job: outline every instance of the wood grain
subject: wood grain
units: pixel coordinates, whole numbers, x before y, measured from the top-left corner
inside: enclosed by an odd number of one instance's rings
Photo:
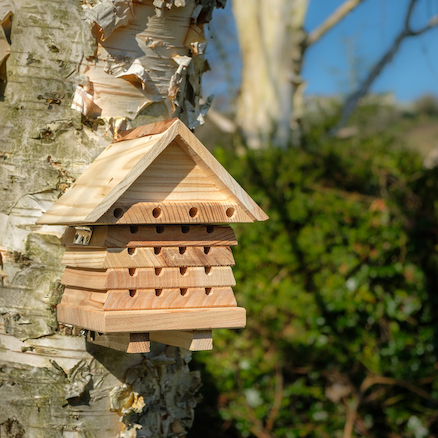
[[[186,294],[182,295],[180,289],[163,289],[158,297],[155,290],[137,290],[133,297],[129,290],[123,291],[108,291],[103,310],[107,311],[128,310],[176,309],[193,308],[232,307],[237,307],[237,303],[231,287],[226,288],[215,288],[207,289],[208,295],[205,288],[188,288]]]
[[[150,341],[148,333],[118,333],[100,334],[90,330],[87,334],[87,342],[108,348],[110,348],[128,353],[146,353],[150,352]]]
[[[104,310],[104,305],[108,297],[105,292],[98,292],[91,290],[82,289],[78,289],[66,287],[63,294],[61,301],[62,304],[75,306],[89,309],[94,310]]]
[[[202,224],[247,223],[254,222],[244,211],[240,206],[234,203],[226,202],[200,202],[196,201],[190,202],[173,201],[171,202],[165,201],[160,203],[156,202],[142,202],[130,203],[121,200],[116,202],[96,223],[101,224],[118,224],[120,225],[131,224]],[[158,210],[160,213],[159,217],[153,216]],[[196,210],[196,214],[192,218],[190,211],[193,215]]]
[[[161,247],[157,255],[155,247],[134,248],[132,255],[127,248],[112,248],[100,250],[94,249],[82,249],[69,247],[64,254],[62,262],[65,266],[100,269],[113,268],[133,268],[148,267],[152,268],[167,267],[210,266],[233,266],[235,263],[230,247],[187,247],[183,254],[180,253],[179,247]]]
[[[176,118],[166,120],[141,126],[130,130],[121,131],[118,135],[118,139],[114,142],[119,142],[138,138],[162,133],[170,127],[178,119]]]
[[[171,288],[181,288],[227,286],[235,286],[235,281],[231,267],[218,267],[148,268],[110,269],[106,271],[80,269],[67,267],[64,271],[61,281],[63,285],[81,288],[100,290],[120,289]]]
[[[173,331],[151,332],[149,336],[151,341],[158,342],[168,345],[187,349],[191,351],[213,350],[212,330],[197,330],[195,331]]]
[[[246,312],[244,308],[236,307],[219,308],[148,310],[124,311],[101,311],[82,308],[61,303],[57,307],[58,320],[63,323],[74,325],[101,333],[122,332],[144,332],[178,330],[209,330],[217,328],[244,328],[246,324]]]

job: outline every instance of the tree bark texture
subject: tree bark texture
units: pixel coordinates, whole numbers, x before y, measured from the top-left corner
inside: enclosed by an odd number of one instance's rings
[[[240,97],[238,102],[237,121],[251,148],[260,148],[271,140],[277,145],[284,146],[288,144],[291,138],[291,130],[294,126],[293,111],[296,115],[302,111],[302,94],[304,86],[301,75],[303,48],[306,37],[303,27],[309,0],[279,0],[273,1],[251,0],[235,0],[232,5],[237,27],[242,56],[242,79]]]
[[[0,315],[0,436],[9,438],[150,437],[184,436],[192,423],[200,376],[189,370],[190,352],[157,344],[145,355],[130,355],[87,344],[77,328],[58,326],[55,308],[63,292],[60,285],[62,249],[60,243],[63,227],[36,226],[35,221],[77,178],[120,130],[178,115],[192,128],[201,123],[207,107],[199,104],[201,75],[206,68],[204,57],[203,23],[209,22],[214,6],[224,6],[225,0],[145,0],[141,2],[126,0],[81,1],[76,0],[0,0]]]

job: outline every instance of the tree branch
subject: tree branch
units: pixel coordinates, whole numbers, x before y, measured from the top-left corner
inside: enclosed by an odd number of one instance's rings
[[[347,15],[356,8],[356,7],[365,0],[347,0],[337,9],[318,27],[309,34],[306,41],[306,46],[308,47],[316,42],[326,33],[338,23]]]
[[[352,93],[346,100],[343,107],[341,119],[338,125],[337,130],[344,127],[361,99],[367,94],[371,86],[377,77],[378,77],[385,67],[393,58],[398,51],[403,40],[408,37],[420,35],[438,25],[438,16],[433,17],[425,27],[417,31],[413,31],[410,23],[414,8],[418,0],[411,0],[405,17],[403,30],[398,35],[391,46],[372,69],[366,78],[355,92]]]
[[[278,414],[281,407],[281,403],[283,399],[283,377],[282,372],[280,366],[277,365],[276,370],[276,384],[274,402],[272,408],[270,412],[264,429],[267,434],[271,432]]]

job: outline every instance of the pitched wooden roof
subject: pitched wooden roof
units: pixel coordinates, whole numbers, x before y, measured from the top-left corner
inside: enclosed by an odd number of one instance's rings
[[[192,161],[198,172],[202,172],[203,180],[209,180],[224,200],[236,204],[242,211],[241,217],[250,218],[241,222],[266,220],[268,217],[243,189],[184,124],[178,119],[174,119],[140,127],[122,134],[117,141],[112,143],[96,159],[61,198],[38,220],[36,224],[87,224],[102,223],[101,217],[121,199],[132,199],[127,195],[123,196],[134,183],[132,191],[142,183],[141,175],[149,175],[146,171],[163,152],[171,145],[180,147]],[[191,199],[187,183],[183,200],[187,201]],[[194,199],[204,200],[196,197],[194,192]],[[204,186],[203,191],[209,191]],[[150,193],[150,179],[148,185]],[[161,223],[167,223],[164,219]]]

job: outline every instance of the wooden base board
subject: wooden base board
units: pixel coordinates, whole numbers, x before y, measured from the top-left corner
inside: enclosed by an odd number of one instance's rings
[[[146,353],[150,352],[150,338],[148,333],[123,333],[101,334],[93,331],[87,332],[87,342],[109,348],[128,353]]]
[[[212,350],[213,346],[212,335],[212,330],[205,330],[201,331],[169,331],[145,333],[115,333],[101,334],[94,331],[87,332],[87,342],[109,348],[128,353],[146,353],[150,352],[150,341],[157,342],[172,346],[184,348],[193,351],[197,351]]]
[[[246,309],[238,307],[186,309],[144,310],[122,311],[105,311],[86,309],[61,303],[57,307],[58,321],[101,333],[144,332],[182,330],[210,330],[216,328],[244,328],[246,324]]]

